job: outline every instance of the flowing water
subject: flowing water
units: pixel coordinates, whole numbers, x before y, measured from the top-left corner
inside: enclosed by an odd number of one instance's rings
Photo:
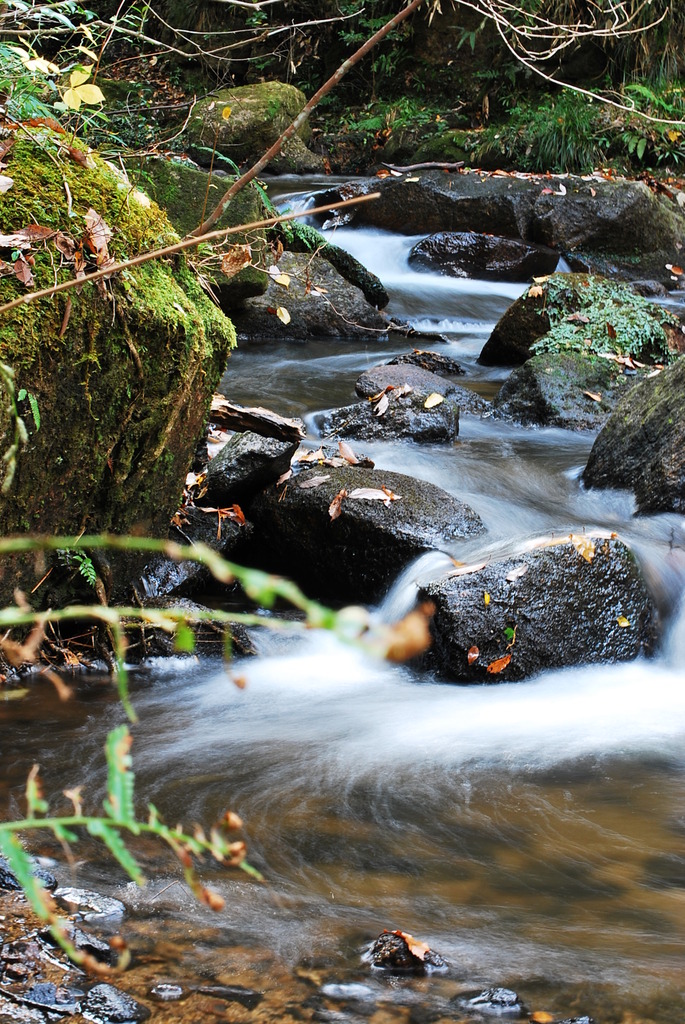
[[[661,653],[651,662],[569,669],[515,685],[449,686],[401,667],[377,663],[323,635],[296,640],[265,636],[260,657],[237,667],[249,685],[239,691],[216,662],[175,662],[155,666],[134,678],[133,693],[141,723],[134,729],[137,789],[169,818],[208,825],[229,806],[245,817],[251,860],[269,880],[266,886],[208,869],[207,876],[228,901],[220,921],[190,900],[167,861],[142,848],[152,880],[147,893],[113,882],[111,870],[93,854],[78,868],[79,883],[122,894],[132,913],[128,934],[163,976],[241,981],[294,998],[287,979],[316,968],[329,983],[365,982],[377,1002],[421,1003],[426,1020],[445,1015],[445,995],[460,989],[510,985],[533,1008],[566,1017],[588,1012],[602,1021],[685,1020],[685,608],[685,523],[677,515],[635,519],[628,494],[584,491],[578,480],[593,439],[556,430],[530,430],[465,416],[455,445],[359,444],[381,467],[414,474],[458,495],[479,511],[488,535],[450,551],[465,560],[491,550],[519,549],[542,535],[594,528],[616,531],[634,547],[669,627]],[[491,396],[504,375],[474,362],[489,330],[521,288],[411,273],[405,260],[412,239],[344,228],[335,237],[381,277],[391,294],[391,312],[426,330],[446,331],[449,341],[439,351],[455,356],[469,372],[466,384]],[[102,794],[102,746],[107,729],[123,717],[109,687],[92,680],[79,686],[75,700],[66,706],[38,683],[42,700],[0,707],[10,752],[4,802],[15,815],[22,777],[39,760],[50,792],[85,781],[91,800]],[[408,347],[401,340],[383,343],[372,337],[364,341],[245,346],[232,360],[222,388],[232,400],[305,416],[315,444],[318,411],[353,400],[353,382],[361,371]],[[449,976],[393,985],[372,976],[359,959],[366,944],[384,928],[408,930],[450,961]],[[411,606],[417,580],[446,571],[446,555],[427,555],[402,576],[377,614],[392,620]],[[357,1022],[360,1010],[344,1003],[316,1019]]]

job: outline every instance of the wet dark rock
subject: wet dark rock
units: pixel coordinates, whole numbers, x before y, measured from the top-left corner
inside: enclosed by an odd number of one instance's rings
[[[433,485],[400,474],[351,466],[342,468],[316,467],[299,474],[279,488],[268,488],[250,505],[249,514],[256,526],[254,554],[271,570],[293,577],[312,594],[333,599],[363,601],[377,599],[411,559],[428,550],[441,547],[452,540],[479,535],[483,530],[481,519],[467,505]],[[385,487],[401,498],[388,501],[344,498],[340,516],[332,521],[328,508],[342,489],[350,493],[357,488],[379,489]],[[314,477],[326,477],[318,486],[306,486]]]
[[[196,990],[202,994],[209,995],[223,1000],[227,1002],[238,1003],[250,1011],[254,1009],[263,1001],[263,996],[260,992],[238,985],[210,985],[200,987]]]
[[[83,1004],[83,1013],[86,1018],[104,1024],[125,1024],[146,1020],[150,1015],[150,1010],[131,996],[109,984],[103,983],[97,985],[90,990]]]
[[[11,869],[9,863],[5,858],[0,856],[0,889],[15,891],[21,890],[21,886]],[[57,888],[57,881],[54,875],[48,870],[38,865],[34,864],[32,869],[32,873],[42,884],[47,889],[51,891]]]
[[[103,963],[113,965],[117,963],[118,955],[106,941],[91,933],[68,923],[65,927],[71,941],[75,948],[88,954]],[[40,934],[44,940],[52,945],[56,945],[54,938],[47,929]]]
[[[607,181],[567,176],[562,181],[564,192],[547,178],[485,175],[476,171],[462,174],[431,170],[412,173],[409,177],[355,180],[328,190],[320,197],[324,203],[379,191],[380,199],[343,211],[346,220],[408,234],[471,231],[475,223],[480,231],[547,246],[571,258],[581,258],[581,268],[626,280],[654,278],[668,287],[673,285],[666,264],[679,262],[680,247],[685,239],[685,215],[674,203],[651,192],[643,182],[618,180]]]
[[[458,232],[443,231],[430,235],[414,246],[409,255],[410,265],[456,277],[490,280],[522,282],[554,272],[559,261],[559,254],[555,250],[518,239],[478,233],[472,231]]]
[[[404,437],[419,443],[439,443],[453,441],[459,434],[459,403],[450,395],[441,403],[429,409],[424,408],[425,398],[416,392],[401,395],[389,391],[387,395],[387,408],[379,417],[373,410],[378,407],[367,401],[338,408],[319,417],[322,434],[362,440],[383,440]]]
[[[28,1005],[40,1006],[59,1014],[73,1014],[78,1012],[80,1008],[80,998],[84,995],[80,990],[76,992],[68,988],[48,982],[40,982],[25,991],[19,998]]]
[[[466,372],[455,359],[436,352],[413,349],[413,351],[396,356],[386,365],[401,365],[406,364],[418,366],[425,370],[438,374],[444,377],[462,375]]]
[[[150,996],[155,999],[161,1002],[169,1002],[178,1001],[184,998],[188,994],[180,984],[165,982],[159,982],[150,989]]]
[[[78,918],[87,921],[96,921],[122,918],[125,912],[125,907],[123,903],[115,898],[104,896],[96,892],[72,887],[62,887],[55,890],[54,895],[58,902]]]
[[[329,983],[321,987],[321,994],[331,999],[343,1001],[374,1002],[377,997],[377,993],[372,989],[367,986],[360,983]]]
[[[552,426],[581,431],[597,431],[604,425],[615,406],[637,382],[637,378],[626,374],[621,366],[615,362],[572,352],[556,354],[549,353],[533,357],[512,371],[493,401],[497,415],[525,425]]]
[[[589,1016],[578,1016],[580,1017],[565,1018],[561,1020],[555,1021],[554,1024],[595,1024],[595,1020]]]
[[[310,338],[388,336],[389,322],[367,299],[361,289],[351,284],[325,259],[318,255],[284,252],[278,264],[279,273],[289,275],[290,282],[287,288],[270,278],[266,292],[263,296],[248,299],[242,308],[230,314],[240,337],[248,341],[253,337],[278,340],[306,340]],[[274,312],[280,307],[286,308],[291,319],[285,325]]]
[[[223,657],[226,649],[226,631],[230,632],[232,651],[242,656],[256,655],[256,648],[247,630],[239,623],[225,624],[207,617],[212,611],[209,607],[185,598],[155,598],[145,602],[145,608],[171,609],[187,614],[186,622],[192,631],[195,643],[194,651],[178,652],[175,634],[156,626],[137,622],[127,623],[127,635],[129,642],[127,657],[130,661],[137,663],[149,658],[177,656],[181,653]]]
[[[637,280],[629,282],[631,289],[637,294],[643,297],[650,298],[663,298],[667,297],[669,293],[667,288],[660,282],[655,280]]]
[[[379,278],[360,263],[354,256],[332,243],[322,234],[312,227],[294,221],[289,225],[287,250],[294,252],[315,253],[325,259],[351,284],[361,289],[368,302],[377,309],[383,309],[388,305],[389,299],[388,293]]]
[[[284,441],[269,437],[265,437],[251,431],[234,434],[209,463],[207,471],[207,492],[202,500],[205,505],[223,508],[247,501],[263,487],[274,482],[289,468],[291,459],[298,447],[298,441]]]
[[[410,973],[419,975],[447,970],[448,964],[438,953],[429,949],[419,956],[412,952],[407,941],[401,933],[384,931],[374,942],[364,958],[374,968],[393,973]]]
[[[500,1016],[504,1015],[523,1016],[526,1011],[517,993],[512,990],[498,987],[475,993],[463,993],[456,997],[452,1002],[465,1010],[471,1010],[484,1014]]]
[[[198,562],[186,560],[178,561],[161,554],[151,559],[134,585],[135,590],[141,602],[148,604],[150,599],[160,599],[173,596],[181,597],[193,595],[205,589],[211,577],[210,570]],[[241,523],[238,519],[222,518],[219,529],[218,513],[205,511],[201,507],[187,506],[180,511],[169,532],[169,539],[183,545],[203,543],[227,558],[250,533],[253,528],[249,522]]]
[[[360,397],[369,398],[390,386],[396,387],[409,386],[421,403],[432,394],[440,394],[451,400],[457,400],[460,410],[481,415],[489,408],[489,403],[472,391],[446,379],[439,371],[433,371],[408,363],[392,362],[377,366],[362,373],[356,382],[355,389]]]
[[[587,487],[632,489],[635,495],[638,513],[670,512],[685,513],[685,359],[681,358],[657,376],[640,382],[617,407],[596,439],[583,475],[583,480]]]
[[[427,655],[430,664],[449,679],[460,683],[519,681],[547,669],[586,664],[627,661],[653,652],[658,636],[657,610],[632,553],[620,540],[582,537],[575,544],[569,539],[488,564],[468,574],[447,576],[422,588],[419,599],[432,601],[436,608],[431,625],[434,643]],[[468,658],[471,649],[477,648],[477,658]],[[484,600],[484,593],[491,595],[488,605]]]
[[[581,351],[610,352],[628,346],[634,357],[645,363],[661,360],[670,350],[680,351],[685,340],[676,318],[669,312],[637,295],[627,286],[595,275],[577,274],[552,274],[543,282],[529,289],[513,303],[497,323],[477,360],[484,365],[519,365],[535,354],[532,347],[537,343]],[[615,336],[613,343],[606,324],[611,326]]]

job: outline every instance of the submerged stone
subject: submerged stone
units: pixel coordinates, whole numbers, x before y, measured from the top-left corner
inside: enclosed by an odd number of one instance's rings
[[[452,1001],[466,1010],[472,1010],[479,1013],[500,1016],[504,1015],[523,1016],[525,1009],[516,992],[507,988],[498,987],[475,993],[462,993]]]
[[[408,940],[413,942],[412,937],[400,932],[383,931],[374,942],[364,958],[374,968],[392,973],[426,974],[448,970],[448,964],[440,955],[422,943],[416,944],[416,948],[422,947],[419,954],[413,950]]]
[[[89,992],[83,1004],[83,1014],[86,1018],[99,1024],[129,1024],[145,1020],[150,1017],[150,1010],[131,996],[110,984],[104,983],[95,986]]]

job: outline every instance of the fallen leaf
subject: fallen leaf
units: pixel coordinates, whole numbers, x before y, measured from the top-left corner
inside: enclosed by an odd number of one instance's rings
[[[672,275],[681,276],[684,272],[682,268],[678,265],[666,264],[666,268],[670,271]]]
[[[376,172],[376,177],[381,179],[386,178],[390,176],[390,171],[382,168]]]
[[[96,254],[98,266],[102,267],[110,258],[108,251],[108,243],[112,236],[111,230],[102,217],[92,207],[85,214],[86,230],[84,241],[87,248]]]
[[[30,288],[34,283],[34,278],[29,265],[25,259],[20,255],[14,262],[13,266],[15,275],[21,283]]]
[[[569,315],[565,318],[569,322],[577,322],[581,323],[586,324],[590,322],[589,317],[579,312],[574,313]]]
[[[89,161],[88,152],[73,146],[66,146],[64,148],[70,158],[79,165],[84,168],[90,168],[93,162],[92,160]]]
[[[400,500],[401,496],[395,494],[390,490],[386,488],[356,488],[347,495],[349,499],[362,500],[380,500],[388,507],[392,501]]]
[[[519,579],[527,573],[528,569],[528,565],[524,563],[510,571],[505,578],[507,582],[513,582]]]
[[[341,515],[342,509],[342,502],[348,495],[347,491],[343,488],[336,495],[330,504],[328,510],[329,515],[332,521],[336,520]]]
[[[478,659],[480,655],[480,652],[478,647],[474,645],[468,650],[467,655],[467,660],[469,665],[474,664]]]
[[[340,439],[338,447],[340,455],[346,462],[352,465],[358,465],[359,461],[348,443]]]
[[[596,197],[597,193],[595,189],[591,187],[590,186],[590,190],[589,190],[592,197]]]
[[[276,315],[281,322],[286,325],[291,321],[291,317],[287,309],[281,306],[276,309]]]
[[[560,182],[559,189],[559,190],[554,192],[555,195],[560,195],[562,196],[567,194],[567,190],[565,186],[561,183]]]
[[[592,539],[585,536],[571,534],[570,539],[576,550],[589,564],[595,556],[596,550],[595,544]]]
[[[431,409],[444,402],[444,396],[434,392],[429,395],[426,399],[424,403],[424,409]]]
[[[382,393],[373,410],[373,416],[380,417],[387,411],[389,404],[389,399],[387,393]]]
[[[406,943],[412,955],[423,961],[426,955],[430,952],[430,948],[426,943],[416,939],[410,934],[398,930],[392,933],[403,939]]]
[[[583,394],[587,396],[596,402],[602,402],[602,397],[600,393],[597,393],[588,391],[584,391]]]
[[[325,456],[323,449],[321,447],[315,451],[310,451],[302,454],[296,457],[296,461],[306,463],[320,462],[324,460]]]
[[[70,261],[74,260],[74,256],[76,249],[76,244],[73,238],[66,234],[60,231],[55,235],[54,242],[55,247],[64,257]]]
[[[237,244],[232,246],[222,255],[221,262],[221,270],[224,275],[229,278],[234,276],[251,263],[252,255],[250,244]]]
[[[532,1024],[551,1024],[556,1019],[555,1016],[545,1011],[537,1011],[532,1013],[529,1019]]]
[[[553,190],[550,187],[546,187],[541,190],[541,195],[549,195],[554,194]]]
[[[616,339],[617,335],[616,330],[613,325],[607,322],[606,325],[608,337],[612,340]]]
[[[617,617],[617,622],[620,627],[625,628],[630,627],[630,622],[625,616],[621,615]]]
[[[222,110],[222,119],[227,120],[230,118],[232,110],[230,106],[224,106]]]
[[[383,635],[384,645],[383,653],[386,660],[393,662],[404,662],[428,649],[432,641],[429,624],[436,607],[431,603],[427,602],[410,612],[400,621],[387,627]]]
[[[506,654],[490,663],[487,667],[486,671],[490,674],[500,674],[509,664],[512,657],[510,654]]]
[[[532,286],[528,289],[527,296],[533,298],[538,298],[544,296],[544,288],[540,285],[537,284]]]
[[[10,177],[4,175],[0,175],[0,193],[5,193],[12,187],[14,183],[14,179]]]
[[[350,464],[344,458],[335,456],[325,458],[321,464],[333,468],[341,468]]]
[[[279,273],[278,275],[273,277],[273,282],[285,288],[289,288],[290,282],[291,280],[289,275],[284,273]]]
[[[308,478],[299,484],[299,489],[312,489],[320,486],[325,482],[331,478],[327,475],[320,475]]]
[[[490,604],[491,600],[491,596],[488,592],[484,592],[484,603],[486,607]]]
[[[418,182],[421,180],[419,176],[410,176],[412,177],[408,177],[403,181],[406,183],[411,183]]]
[[[290,468],[282,474],[276,481],[275,487],[277,487],[281,485],[287,481],[292,475],[292,468]]]

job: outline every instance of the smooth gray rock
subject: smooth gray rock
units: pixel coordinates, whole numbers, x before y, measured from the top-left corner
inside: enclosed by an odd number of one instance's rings
[[[415,245],[410,251],[409,260],[410,265],[455,277],[489,280],[521,282],[554,272],[559,261],[559,254],[556,250],[519,239],[474,232],[445,232],[433,233]]]
[[[207,471],[207,492],[201,501],[208,506],[225,507],[248,500],[262,487],[277,480],[289,468],[291,459],[298,447],[298,441],[282,441],[274,438],[264,437],[251,431],[232,435],[226,444],[209,463]]]

